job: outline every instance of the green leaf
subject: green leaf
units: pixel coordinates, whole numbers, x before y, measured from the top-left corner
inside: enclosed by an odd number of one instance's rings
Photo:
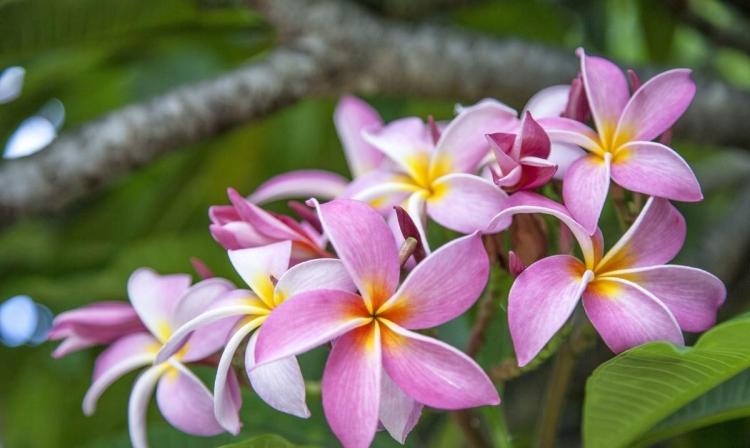
[[[220,448],[302,448],[302,446],[293,444],[282,437],[274,434],[268,434],[264,435],[256,436],[241,442],[221,446]],[[312,447],[308,446],[306,447],[310,448]]]
[[[750,318],[744,316],[718,326],[701,337],[693,348],[683,348],[660,342],[647,344],[627,351],[598,367],[587,381],[583,418],[583,434],[585,445],[591,447],[619,447],[631,444],[642,434],[687,404],[750,367]]]

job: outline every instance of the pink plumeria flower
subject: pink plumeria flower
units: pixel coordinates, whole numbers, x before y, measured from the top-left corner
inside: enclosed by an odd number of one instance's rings
[[[55,318],[51,329],[47,336],[49,340],[63,340],[53,353],[53,357],[58,358],[79,350],[93,346],[109,344],[122,337],[132,333],[144,331],[145,328],[139,317],[131,305],[125,302],[110,301],[95,303],[73,310],[62,313]]]
[[[508,312],[509,326],[519,365],[527,365],[570,317],[581,297],[586,314],[609,348],[616,353],[650,341],[667,341],[680,345],[684,343],[682,331],[701,332],[715,324],[717,308],[725,301],[726,291],[722,282],[710,273],[691,267],[665,264],[673,259],[683,245],[686,233],[685,219],[666,199],[651,197],[631,227],[607,253],[602,255],[603,242],[599,231],[591,238],[587,229],[574,220],[562,205],[534,193],[519,193],[513,196],[514,203],[496,218],[502,220],[516,213],[543,213],[553,215],[565,223],[578,241],[584,257],[583,261],[569,255],[556,255],[539,260],[521,272],[515,281],[509,294]]]
[[[229,257],[235,269],[252,290],[237,290],[225,297],[204,313],[187,322],[176,331],[157,356],[157,362],[161,362],[180,350],[183,342],[191,333],[215,322],[231,317],[240,319],[228,341],[219,361],[214,388],[214,410],[217,421],[228,431],[236,435],[240,430],[239,411],[242,402],[232,392],[232,361],[240,345],[250,336],[244,356],[247,375],[254,390],[266,403],[280,411],[304,418],[310,415],[305,402],[305,389],[304,380],[295,356],[289,356],[255,369],[254,354],[260,327],[288,297],[313,289],[324,288],[353,291],[355,287],[347,276],[341,261],[333,258],[310,260],[289,268],[292,252],[292,242],[286,241],[261,247],[229,251]]]
[[[399,288],[400,269],[397,246],[391,231],[380,214],[364,202],[342,199],[316,206],[324,229],[359,293],[333,288],[313,290],[295,295],[277,307],[265,323],[255,347],[255,364],[261,366],[307,351],[330,341],[334,343],[322,378],[322,398],[325,414],[333,431],[345,447],[366,447],[371,443],[379,423],[396,439],[403,442],[417,421],[423,405],[444,409],[458,409],[486,405],[497,405],[500,401],[496,389],[481,368],[468,356],[446,344],[413,331],[440,325],[462,314],[475,302],[487,282],[489,262],[480,237],[477,233],[458,239],[440,248],[415,267]]]
[[[586,56],[582,48],[577,52],[581,60],[581,72],[589,106],[596,126],[596,131],[577,121],[565,118],[551,118],[539,120],[553,141],[579,145],[590,153],[574,162],[566,173],[563,184],[563,199],[573,217],[590,233],[594,232],[609,189],[610,179],[628,190],[679,201],[698,201],[702,199],[701,189],[694,174],[686,162],[672,149],[660,143],[651,141],[669,129],[688,107],[695,93],[695,84],[690,78],[691,71],[687,69],[676,69],[659,74],[638,88],[631,97],[625,75],[616,65],[603,58]]]
[[[140,367],[148,367],[137,379],[131,391],[128,413],[129,431],[132,445],[136,448],[148,447],[145,420],[149,399],[155,387],[158,406],[162,414],[172,426],[188,434],[204,436],[216,435],[224,431],[213,415],[213,398],[210,392],[185,364],[202,360],[214,353],[223,345],[232,326],[223,321],[192,335],[182,350],[162,362],[154,364],[157,352],[168,339],[174,329],[203,311],[213,301],[234,288],[229,281],[218,279],[205,280],[191,287],[190,276],[181,274],[160,276],[150,269],[139,269],[132,274],[128,282],[128,296],[135,311],[145,327],[144,331],[130,334],[117,340],[98,357],[95,364],[92,384],[84,397],[83,410],[86,415],[94,414],[98,398],[111,384],[124,375]],[[239,390],[235,379],[234,395],[239,396]]]
[[[532,117],[528,111],[523,117],[518,134],[496,133],[487,135],[497,162],[490,170],[495,184],[507,192],[539,188],[551,180],[557,169],[557,165],[548,159],[550,152],[550,142],[548,136],[538,123]]]
[[[273,243],[283,241],[291,241],[293,245],[293,258],[295,263],[303,260],[331,256],[324,249],[326,241],[320,233],[310,224],[306,222],[299,223],[287,216],[267,212],[239,194],[236,190],[229,188],[228,195],[232,205],[228,206],[213,206],[209,208],[209,216],[212,222],[209,228],[212,235],[225,249],[232,250],[264,246]]]

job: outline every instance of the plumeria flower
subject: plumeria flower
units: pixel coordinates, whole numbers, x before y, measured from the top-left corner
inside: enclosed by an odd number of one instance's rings
[[[657,75],[638,88],[631,97],[625,75],[616,65],[603,58],[586,56],[582,48],[577,52],[581,60],[581,73],[596,131],[577,121],[565,118],[550,118],[539,120],[553,141],[577,144],[590,153],[573,163],[563,179],[563,199],[573,217],[590,233],[594,232],[609,189],[610,179],[628,190],[679,201],[698,201],[702,199],[701,189],[693,172],[684,160],[674,151],[663,144],[651,141],[669,129],[688,107],[695,93],[695,84],[690,78],[691,71],[687,69],[675,69]]]
[[[324,249],[326,241],[320,233],[308,222],[299,223],[290,217],[265,211],[249,200],[240,195],[236,190],[229,188],[228,195],[232,205],[228,206],[213,206],[209,208],[209,216],[212,222],[209,229],[215,240],[228,250],[265,246],[272,243],[283,241],[291,241],[293,245],[293,256],[294,262],[315,258],[330,256]]]
[[[465,312],[477,299],[488,279],[489,262],[480,237],[477,232],[446,244],[416,266],[399,287],[400,270],[397,246],[391,231],[380,214],[365,203],[343,199],[316,206],[324,229],[359,293],[333,288],[312,290],[293,296],[276,308],[266,321],[255,345],[255,364],[258,368],[333,341],[333,348],[327,361],[322,381],[322,402],[327,419],[333,431],[345,447],[367,447],[372,440],[380,422],[393,437],[402,442],[416,423],[423,405],[444,409],[456,409],[497,404],[501,401],[491,381],[473,360],[453,347],[414,331],[440,325]]]
[[[269,317],[287,298],[311,289],[324,288],[351,291],[355,289],[339,260],[329,258],[306,261],[289,269],[293,243],[285,241],[261,247],[229,251],[229,257],[235,269],[252,290],[237,290],[225,297],[204,313],[187,322],[175,332],[157,356],[156,361],[162,362],[177,353],[185,340],[192,333],[227,317],[235,317],[240,319],[228,341],[218,364],[214,392],[215,396],[214,411],[219,423],[229,432],[237,434],[240,429],[239,413],[240,401],[232,393],[232,361],[241,343]],[[297,360],[293,355],[253,370],[256,341],[260,332],[258,329],[249,339],[244,355],[246,370],[253,389],[266,403],[280,411],[305,418],[310,415],[305,402],[305,385]]]
[[[551,179],[557,170],[557,166],[548,159],[550,152],[550,142],[548,136],[538,123],[533,118],[528,111],[524,116],[518,134],[500,133],[489,134],[487,137],[494,152],[497,164],[490,167],[491,173],[494,181],[497,186],[508,192],[533,189],[541,187]]]
[[[133,307],[146,330],[120,337],[96,359],[92,384],[84,397],[83,410],[86,415],[94,414],[98,398],[115,381],[127,373],[141,367],[149,366],[137,379],[132,389],[129,402],[128,419],[131,442],[135,448],[148,447],[145,420],[147,407],[151,395],[156,387],[157,404],[162,414],[172,426],[188,434],[206,436],[219,434],[224,431],[214,417],[212,394],[185,364],[203,360],[218,350],[224,343],[233,322],[223,321],[194,333],[187,341],[183,349],[162,362],[154,363],[158,351],[169,338],[173,330],[200,313],[212,302],[234,288],[230,282],[220,279],[205,280],[190,287],[190,276],[181,274],[161,276],[149,269],[139,269],[132,274],[128,282],[128,296]],[[234,378],[232,394],[239,398],[238,382]]]
[[[599,231],[591,238],[587,229],[573,219],[563,205],[532,193],[519,193],[512,198],[516,202],[498,216],[498,221],[516,213],[545,213],[557,217],[569,227],[582,249],[583,261],[569,255],[556,255],[539,260],[521,272],[510,289],[508,307],[509,327],[520,367],[528,364],[570,317],[581,297],[586,314],[609,348],[616,353],[649,341],[664,340],[680,345],[684,344],[682,331],[701,332],[715,324],[717,308],[725,301],[726,291],[722,282],[710,273],[691,267],[667,264],[681,250],[686,234],[685,218],[665,199],[651,197],[631,227],[607,253],[602,255],[603,242]]]
[[[129,303],[117,301],[95,303],[73,310],[62,313],[55,318],[51,329],[48,335],[49,340],[63,340],[53,353],[53,357],[58,358],[79,350],[93,346],[109,344],[126,335],[147,330],[133,307]]]

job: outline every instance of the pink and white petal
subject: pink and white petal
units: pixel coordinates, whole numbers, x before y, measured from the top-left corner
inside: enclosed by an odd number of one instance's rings
[[[515,111],[503,105],[492,102],[481,102],[473,106],[464,109],[450,123],[442,133],[431,161],[430,171],[432,178],[451,172],[457,172],[474,173],[478,168],[480,162],[490,150],[485,135],[497,132],[508,131],[516,126],[517,120]],[[451,168],[446,170],[446,164]]]
[[[235,270],[265,304],[270,307],[274,306],[274,285],[270,278],[280,278],[289,268],[292,246],[292,241],[284,241],[265,246],[238,250],[228,252],[229,258]]]
[[[52,353],[52,358],[59,359],[71,353],[78,351],[101,344],[101,342],[94,340],[73,335],[65,338],[55,349]]]
[[[378,185],[395,181],[403,176],[390,169],[383,168],[374,170],[355,178],[348,186],[340,198],[351,198],[358,193],[365,190]]]
[[[329,426],[345,448],[365,448],[370,445],[377,429],[381,394],[381,377],[382,373],[380,330],[379,324],[375,323],[346,333],[336,341],[326,363],[322,381],[322,404]]]
[[[139,317],[153,335],[163,341],[169,336],[165,333],[174,325],[174,312],[178,302],[191,284],[191,279],[189,275],[183,274],[165,275],[163,276],[148,268],[140,268],[131,274],[127,286],[129,299]]]
[[[427,212],[430,217],[441,225],[455,231],[468,234],[478,230],[484,231],[492,218],[504,208],[507,194],[492,183],[477,176],[460,173],[446,175],[439,178],[433,184],[434,192],[432,196],[427,199]]]
[[[176,326],[180,326],[196,317],[205,311],[214,304],[227,293],[237,288],[228,280],[214,277],[199,282],[190,287],[185,293],[176,305],[175,312],[174,322]]]
[[[587,56],[582,48],[578,48],[577,53],[581,61],[581,71],[589,106],[601,139],[605,145],[612,140],[620,117],[630,97],[629,89],[626,77],[620,68],[608,60],[600,57]]]
[[[179,362],[171,361],[168,369],[159,380],[156,395],[158,406],[165,419],[174,427],[188,434],[202,436],[210,436],[219,434],[224,431],[220,424],[216,420],[213,410],[213,398],[210,391],[192,372]]]
[[[408,435],[417,423],[421,415],[423,406],[404,393],[397,384],[390,379],[386,372],[381,372],[381,396],[379,414],[379,419],[383,426],[394,439],[400,443],[404,444]]]
[[[612,164],[612,179],[621,186],[629,190],[674,200],[689,202],[695,202],[703,199],[700,185],[693,171],[684,159],[672,149],[662,144],[654,142],[632,142],[620,147],[614,157]]]
[[[578,160],[569,167],[563,182],[563,197],[565,205],[574,219],[580,223],[590,235],[595,232],[610,186],[610,156],[606,153],[604,158],[594,155],[589,155]]]
[[[525,157],[521,159],[522,169],[522,176],[519,180],[519,188],[524,189],[536,189],[548,183],[553,177],[558,167],[546,159],[540,159],[533,157]]]
[[[686,226],[685,219],[675,207],[666,199],[650,197],[632,225],[620,239],[604,256],[597,267],[597,271],[603,273],[608,271],[666,264],[675,257],[683,245],[686,235]]]
[[[403,178],[395,181],[391,181],[373,185],[358,192],[350,196],[351,199],[365,202],[382,213],[390,211],[393,206],[401,203],[406,196],[415,192],[421,191],[421,188],[412,183],[405,182]]]
[[[220,425],[227,431],[235,435],[239,433],[241,426],[239,415],[241,404],[241,395],[238,396],[232,383],[233,370],[232,363],[236,352],[239,346],[253,330],[259,327],[263,322],[263,318],[255,318],[241,325],[228,340],[219,361],[214,384],[214,401],[213,405],[214,415]]]
[[[334,115],[334,123],[345,152],[350,171],[353,177],[358,177],[379,167],[384,157],[382,153],[367,142],[362,136],[363,130],[380,128],[384,123],[377,111],[364,101],[354,96],[346,95],[338,102]]]
[[[382,152],[405,172],[416,178],[424,176],[424,172],[432,151],[433,145],[429,129],[421,119],[416,117],[408,117],[395,120],[379,128],[365,129],[362,134],[365,141]]]
[[[84,414],[91,415],[95,412],[97,401],[104,391],[120,377],[136,369],[153,363],[155,355],[155,350],[160,344],[150,334],[143,332],[121,338],[100,354],[95,363],[92,383],[84,397],[82,406]]]
[[[325,343],[353,329],[369,323],[371,319],[365,307],[361,297],[346,291],[328,290],[316,290],[301,293],[285,301],[274,310],[265,322],[256,344],[256,365],[264,364],[288,357],[300,354]]]
[[[276,286],[276,296],[284,300],[300,293],[318,289],[331,289],[344,291],[355,292],[356,288],[342,262],[337,259],[316,259],[303,262],[294,266],[281,276]]]
[[[306,405],[305,396],[305,382],[296,357],[292,356],[275,361],[255,368],[255,348],[258,335],[262,331],[262,327],[251,336],[245,354],[245,368],[253,389],[266,403],[275,409],[301,418],[307,418],[311,415]]]
[[[613,275],[639,285],[652,294],[670,310],[683,330],[691,332],[699,332],[707,330],[715,324],[717,311],[726,298],[726,289],[722,281],[715,276],[703,270],[687,266],[671,265],[656,266],[618,271]]]
[[[565,110],[568,103],[570,85],[554,85],[541,90],[530,98],[522,112],[522,117],[527,111],[537,118],[554,117],[559,117]]]
[[[558,168],[554,176],[555,179],[562,180],[573,162],[586,155],[586,152],[575,145],[560,143],[552,143],[548,160],[557,165]]]
[[[502,133],[494,133],[486,135],[486,138],[490,145],[502,175],[507,175],[518,166],[517,156],[515,159],[512,155],[516,138],[516,134]]]
[[[457,239],[441,247],[414,268],[394,295],[379,311],[386,318],[408,329],[419,329],[430,328],[446,322],[464,313],[477,299],[486,285],[489,273],[489,260],[479,232]]]
[[[533,157],[542,159],[546,159],[549,155],[550,151],[550,139],[539,123],[536,121],[528,111],[523,117],[519,137],[516,142],[518,149],[517,158]]]
[[[307,199],[311,197],[315,197],[326,200],[335,198],[342,194],[350,181],[335,173],[321,170],[297,170],[275,176],[262,184],[248,197],[249,201],[259,205],[265,203],[283,199],[300,198]]]
[[[434,408],[451,410],[468,408],[486,405],[496,405],[500,403],[500,399],[494,386],[482,369],[474,360],[458,350],[440,341],[405,329],[389,321],[385,321],[381,331],[383,356],[383,365],[387,374],[406,394],[418,402]]]
[[[106,341],[118,336],[140,329],[145,329],[134,309],[129,303],[121,301],[96,302],[95,303],[62,313],[55,317],[53,325],[48,334],[48,339],[53,340],[61,339],[73,334],[98,340]]]
[[[209,225],[209,230],[213,238],[223,247],[228,250],[232,250],[265,245],[277,241],[261,234],[249,223],[242,221],[235,221],[223,225],[213,224]]]
[[[537,355],[564,324],[572,314],[587,284],[593,276],[580,261],[570,255],[557,255],[542,259],[532,264],[517,277],[510,290],[508,302],[508,315],[509,327],[519,366],[523,367],[534,359]]]
[[[676,319],[666,306],[650,293],[636,284],[621,279],[608,277],[599,279],[589,285],[583,295],[583,303],[586,313],[597,331],[610,349],[615,353],[652,341],[665,341],[680,345],[684,344],[682,333]]]
[[[370,309],[375,309],[392,295],[399,283],[400,267],[397,248],[393,234],[382,216],[365,203],[353,200],[342,199],[320,205],[314,200],[324,231],[328,236],[338,256],[344,264]]]
[[[228,191],[228,196],[240,218],[250,224],[257,233],[271,240],[295,240],[299,239],[299,235],[285,223],[240,195],[236,190],[230,188]]]
[[[548,118],[540,118],[538,122],[549,136],[552,144],[560,143],[576,145],[593,152],[601,152],[599,141],[599,136],[588,126],[580,122],[568,118],[558,117],[550,117]]]
[[[406,206],[406,211],[415,226],[420,238],[421,243],[426,255],[430,255],[431,251],[426,231],[427,227],[426,193],[422,191],[420,192],[416,192],[409,196]]]
[[[146,370],[137,378],[130,395],[128,406],[128,424],[130,440],[133,448],[148,448],[148,441],[146,427],[146,414],[151,396],[158,381],[168,367],[165,365],[153,366]]]
[[[627,104],[620,118],[615,138],[615,142],[640,141],[651,141],[672,127],[679,117],[683,114],[690,104],[697,88],[690,77],[691,73],[690,69],[674,69],[662,73],[650,79],[637,90]]]

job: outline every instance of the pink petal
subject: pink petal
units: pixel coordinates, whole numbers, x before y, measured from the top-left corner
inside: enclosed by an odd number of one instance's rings
[[[583,123],[568,118],[558,117],[551,118],[541,118],[537,121],[543,128],[548,135],[552,144],[561,143],[576,145],[593,152],[601,152],[599,141],[599,137],[593,130]]]
[[[507,194],[488,181],[477,176],[466,174],[451,174],[439,178],[434,182],[433,187],[435,192],[427,201],[427,212],[430,217],[444,227],[466,234],[485,230],[491,219],[503,209]]]
[[[206,387],[193,373],[180,363],[172,362],[169,368],[164,374],[159,381],[156,395],[158,406],[162,414],[170,424],[181,431],[192,435],[207,436],[216,435],[224,431],[216,420],[213,410],[213,398],[210,392]]]
[[[564,143],[552,143],[548,159],[551,163],[556,164],[558,168],[554,175],[554,179],[562,180],[573,162],[586,155],[585,151],[581,150],[578,146]]]
[[[539,118],[548,117],[559,117],[565,111],[568,101],[570,85],[555,85],[541,90],[529,99],[521,116],[528,112]]]
[[[690,78],[691,70],[685,69],[677,69],[664,72],[652,78],[637,90],[627,104],[620,118],[615,138],[615,142],[623,143],[629,141],[648,141],[652,140],[671,128],[677,120],[689,106],[694,96],[696,88],[695,84]]]
[[[326,363],[322,381],[322,400],[324,410],[329,426],[345,448],[365,448],[370,445],[377,429],[380,397],[381,393],[381,344],[378,324],[373,324],[357,329],[345,334],[336,341]]]
[[[406,328],[413,329],[431,328],[451,320],[465,312],[477,299],[486,285],[489,273],[489,260],[479,233],[456,239],[440,248],[415,267],[395,294],[379,311],[387,318]]]
[[[281,276],[276,286],[276,294],[285,299],[303,292],[319,289],[331,289],[344,291],[355,292],[356,288],[342,262],[337,259],[316,259],[303,262],[294,266]]]
[[[404,393],[394,381],[383,371],[381,374],[381,394],[379,414],[380,421],[391,436],[400,443],[404,444],[408,435],[418,422],[422,411],[423,406]]]
[[[48,334],[48,340],[58,340],[73,334],[101,341],[103,343],[108,342],[122,335],[145,329],[133,307],[127,302],[112,301],[110,302],[99,302],[84,306],[80,308],[64,312],[55,317],[53,325]]]
[[[295,241],[300,239],[300,234],[292,229],[285,223],[266,211],[257,206],[243,197],[236,190],[229,188],[228,195],[240,218],[252,226],[254,231],[266,238],[273,240],[290,240]]]
[[[596,230],[601,212],[607,197],[610,184],[610,162],[609,157],[602,158],[595,155],[589,155],[578,160],[571,165],[566,174],[563,183],[563,196],[565,205],[573,217],[591,234]]]
[[[701,201],[703,197],[699,183],[690,167],[681,156],[667,146],[654,142],[632,142],[620,147],[615,155],[612,165],[612,179],[624,188],[650,195],[676,200],[690,202]]]
[[[251,336],[245,353],[245,368],[254,391],[268,404],[275,409],[302,418],[308,418],[310,414],[305,401],[305,382],[296,357],[292,356],[275,361],[255,368],[255,349],[257,338],[262,329],[260,329]]]
[[[431,251],[427,235],[427,214],[425,194],[424,192],[417,192],[410,195],[407,201],[406,211],[415,227],[420,237],[419,239],[422,247],[426,255],[430,255]]]
[[[243,221],[234,221],[223,225],[215,224],[209,225],[209,230],[213,238],[223,247],[228,250],[242,249],[243,248],[260,246],[272,243],[277,240],[261,234],[250,224]],[[210,213],[214,206],[208,209]]]
[[[130,439],[133,448],[148,448],[148,440],[146,430],[146,414],[151,396],[156,385],[166,368],[163,364],[157,366],[153,366],[143,372],[137,379],[131,391],[128,406],[128,423]]]
[[[509,326],[519,366],[523,367],[535,357],[570,317],[592,275],[578,259],[567,255],[557,255],[542,259],[532,264],[517,277],[510,291],[508,301],[508,316]]]
[[[475,105],[465,108],[454,118],[443,132],[436,146],[430,169],[433,178],[445,174],[444,169],[446,163],[452,168],[448,172],[457,172],[474,173],[478,168],[479,162],[488,154],[489,147],[484,134],[511,130],[517,123],[516,112],[508,107],[495,102],[481,102]]]
[[[55,349],[52,353],[52,357],[56,359],[63,357],[71,353],[78,351],[101,344],[102,342],[73,335],[65,338]]]
[[[319,170],[297,170],[275,176],[263,183],[247,199],[257,205],[282,199],[316,197],[322,199],[332,199],[342,194],[349,183],[347,179],[335,173]]]
[[[83,413],[90,416],[95,412],[97,400],[107,388],[122,376],[138,368],[151,364],[154,360],[154,348],[159,348],[159,342],[148,333],[142,332],[123,337],[102,352],[96,360],[93,375],[93,382],[83,398]]]
[[[597,267],[597,272],[602,272],[639,267],[662,265],[673,259],[682,247],[686,234],[686,227],[685,220],[679,212],[668,200],[651,197],[647,202],[637,218],[628,230],[603,258]]]
[[[339,257],[344,264],[368,305],[369,309],[377,309],[395,290],[399,282],[400,270],[398,251],[393,234],[384,219],[374,209],[362,202],[351,200],[336,200],[322,205],[315,202],[323,227]]]
[[[656,266],[619,271],[616,276],[639,285],[659,299],[672,313],[683,330],[691,332],[699,332],[707,330],[716,323],[716,314],[718,309],[723,303],[726,297],[726,289],[722,281],[708,272],[692,267],[672,265]]]
[[[522,169],[522,175],[519,181],[518,189],[528,189],[526,190],[536,189],[548,183],[553,177],[557,170],[557,166],[545,159],[539,159],[532,157],[525,157],[521,159]]]
[[[550,150],[550,139],[542,127],[537,122],[528,111],[522,119],[521,128],[517,141],[520,146],[519,158],[524,157],[536,157],[541,159],[545,159],[549,156]]]
[[[129,299],[139,317],[153,335],[163,342],[167,339],[174,323],[174,312],[178,302],[190,285],[191,279],[189,275],[184,274],[166,275],[162,276],[150,269],[142,268],[135,271],[129,278],[127,287]]]
[[[453,410],[488,405],[496,405],[500,403],[500,399],[494,386],[482,369],[468,356],[456,349],[442,342],[402,328],[387,321],[383,321],[382,333],[383,355],[383,365],[387,374],[405,393],[418,402],[434,408]]]
[[[586,56],[583,49],[579,48],[577,53],[581,61],[581,71],[588,101],[599,134],[604,145],[608,145],[612,140],[620,117],[630,97],[629,89],[626,78],[620,68],[606,59],[598,57]]]
[[[383,122],[379,114],[369,104],[354,96],[346,95],[340,100],[334,113],[334,123],[345,152],[350,171],[355,178],[360,176],[380,166],[383,156],[381,152],[365,141],[362,134],[365,129],[376,129],[382,126]]]
[[[486,137],[494,154],[500,170],[500,174],[505,177],[509,176],[512,172],[518,168],[518,160],[512,156],[516,137],[514,134],[502,133],[487,134]],[[513,181],[509,181],[508,185],[513,185],[517,182],[517,178]]]
[[[236,271],[266,305],[272,308],[275,304],[274,284],[270,281],[272,277],[278,279],[287,271],[290,261],[292,244],[289,240],[265,246],[231,251],[228,252],[229,258]]]
[[[255,355],[257,365],[300,354],[329,341],[347,332],[370,322],[369,314],[360,296],[345,291],[327,290],[316,290],[302,293],[285,301],[272,312],[264,324],[263,329],[258,338]]]
[[[637,285],[621,279],[608,277],[607,279],[599,278],[587,288],[583,295],[583,302],[586,313],[594,326],[610,349],[615,353],[619,353],[629,348],[651,341],[668,341],[680,346],[684,344],[682,334],[675,318],[665,305],[650,293]]]
[[[384,153],[391,161],[415,179],[424,180],[427,174],[427,169],[433,146],[429,129],[421,119],[416,117],[408,117],[395,120],[380,128],[364,130],[363,137],[368,143]]]

